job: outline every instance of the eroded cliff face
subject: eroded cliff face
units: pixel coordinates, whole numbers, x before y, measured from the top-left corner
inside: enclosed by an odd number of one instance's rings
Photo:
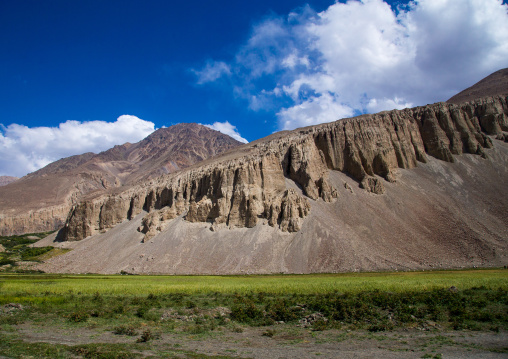
[[[508,130],[508,106],[506,97],[490,97],[459,105],[442,103],[409,109],[379,113],[296,130],[274,138],[257,141],[242,148],[238,156],[227,155],[208,163],[142,184],[115,195],[103,195],[83,202],[73,207],[58,239],[70,241],[79,240],[112,227],[121,222],[132,218],[144,210],[148,212],[138,230],[145,234],[144,241],[158,234],[174,217],[183,216],[188,222],[210,222],[210,230],[216,230],[227,227],[253,227],[260,221],[283,231],[298,232],[310,210],[309,200],[333,201],[337,196],[337,191],[330,183],[329,176],[330,170],[341,171],[356,179],[362,189],[378,194],[384,193],[383,181],[396,182],[396,168],[415,168],[419,162],[427,162],[427,155],[449,162],[454,162],[454,156],[469,153],[487,158],[492,141],[487,135],[501,135]],[[298,187],[292,188],[293,181]]]
[[[63,226],[68,215],[70,206],[66,205],[58,205],[56,206],[51,206],[43,209],[33,210],[23,213],[15,215],[4,214],[0,214],[0,235],[11,235],[14,227],[18,233],[35,233],[48,231],[48,228],[59,228]]]
[[[98,154],[90,153],[64,158],[28,175],[5,187],[0,186],[0,235],[10,235],[23,233],[55,230],[62,227],[72,206],[82,200],[89,193],[95,192],[104,194],[113,189],[126,186],[180,170],[240,145],[241,143],[226,135],[201,125],[181,123],[167,128],[160,128],[138,143],[119,145]]]

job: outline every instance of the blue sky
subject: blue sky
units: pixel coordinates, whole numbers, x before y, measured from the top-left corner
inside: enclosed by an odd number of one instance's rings
[[[172,1],[32,0],[1,0],[0,8],[0,174],[21,176],[59,158],[88,151],[99,152],[120,143],[138,141],[155,129],[182,122],[203,123],[249,142],[277,131],[331,121],[363,113],[424,104],[444,100],[490,73],[508,65],[508,17],[506,4],[498,0],[421,0],[416,2],[371,0],[341,2],[320,0],[238,1]]]

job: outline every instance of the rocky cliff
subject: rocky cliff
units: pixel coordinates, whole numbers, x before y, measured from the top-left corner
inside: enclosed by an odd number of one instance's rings
[[[410,169],[427,162],[429,156],[453,164],[456,156],[467,153],[487,158],[493,144],[489,135],[503,135],[503,131],[508,131],[508,108],[507,97],[484,98],[461,104],[440,103],[411,109],[397,110],[353,118],[277,134],[241,147],[220,157],[174,174],[170,174],[120,192],[92,197],[74,206],[70,212],[65,225],[58,235],[59,241],[76,241],[107,230],[146,211],[138,229],[147,241],[165,228],[178,216],[189,222],[207,223],[213,232],[225,228],[251,228],[262,222],[283,232],[295,233],[300,230],[311,209],[310,201],[334,202],[338,195],[337,189],[330,181],[330,173],[337,171],[352,177],[365,191],[377,194],[385,193],[385,183],[396,182],[396,169]]]
[[[174,172],[238,146],[241,143],[224,134],[201,125],[184,123],[159,129],[143,140],[135,144],[125,143],[98,154],[87,153],[58,160],[39,170],[9,185],[0,188],[0,235],[4,235],[55,230],[63,226],[68,213],[72,206],[80,201],[88,193],[103,193],[108,190],[125,186],[163,174]]]

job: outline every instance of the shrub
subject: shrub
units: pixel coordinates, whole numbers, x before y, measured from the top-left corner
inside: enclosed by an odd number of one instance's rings
[[[125,308],[123,304],[118,304],[113,310],[113,312],[117,314],[122,314],[126,312]]]
[[[271,338],[276,334],[276,330],[272,329],[268,329],[262,333],[262,336],[270,337]]]
[[[54,248],[50,246],[46,246],[48,247],[27,247],[22,250],[21,255],[22,260],[25,260],[33,258],[48,252],[52,250]]]
[[[235,320],[241,322],[247,323],[251,323],[259,320],[263,318],[263,312],[258,308],[256,306],[253,301],[247,298],[241,298],[237,299],[231,308],[231,317]]]
[[[7,265],[15,265],[15,262],[12,260],[8,258],[2,257],[0,257],[0,266]]]
[[[121,325],[116,327],[115,326],[113,333],[119,335],[136,336],[137,334],[137,332],[134,326],[130,325],[129,326]]]
[[[301,307],[292,306],[287,300],[283,299],[279,299],[273,304],[268,306],[267,311],[270,318],[276,321],[282,321],[287,322],[298,319],[299,314],[301,314]]]
[[[142,335],[138,338],[136,342],[140,343],[147,342],[153,339],[157,339],[161,336],[160,335],[153,333],[152,333],[150,329],[147,329],[143,331]]]
[[[88,320],[89,316],[89,314],[83,311],[72,312],[68,317],[69,321],[78,323],[79,322],[85,322]]]
[[[315,331],[322,331],[326,329],[327,327],[327,321],[326,321],[323,319],[317,319],[312,325],[312,330]]]

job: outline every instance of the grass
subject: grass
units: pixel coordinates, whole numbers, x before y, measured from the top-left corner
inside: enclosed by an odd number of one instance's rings
[[[164,346],[158,339],[165,333],[204,339],[215,337],[226,331],[238,333],[248,326],[263,327],[260,335],[293,343],[301,340],[300,331],[307,330],[314,334],[332,329],[344,331],[361,329],[373,333],[401,328],[420,328],[428,330],[477,330],[498,332],[508,330],[508,270],[486,270],[392,273],[248,276],[126,276],[22,274],[8,273],[0,275],[0,355],[11,357],[35,356],[53,358],[75,356],[87,358],[136,358],[143,350],[159,350]],[[24,323],[39,331],[74,333],[81,331],[98,333],[109,332],[127,344],[107,344],[67,345],[40,343],[27,344],[17,337],[15,326]],[[304,329],[299,327],[302,320],[313,316],[318,319]],[[291,333],[274,325],[282,321],[296,332]],[[202,357],[191,353],[172,351],[175,356]]]
[[[17,303],[31,307],[29,313],[59,318],[69,323],[79,324],[93,321],[98,325],[105,325],[116,319],[118,325],[130,325],[141,321],[158,323],[164,312],[170,309],[179,311],[193,320],[187,331],[206,332],[224,324],[224,319],[203,314],[203,310],[224,307],[231,308],[230,320],[249,325],[268,325],[278,322],[297,322],[307,315],[320,312],[328,321],[321,320],[311,323],[314,330],[323,330],[345,324],[359,326],[373,332],[390,330],[398,326],[412,324],[421,324],[426,321],[439,322],[454,329],[505,329],[508,319],[508,279],[506,270],[471,270],[465,271],[325,275],[249,276],[146,276],[48,275],[6,274],[0,275],[0,304]],[[0,317],[11,322],[15,317]]]
[[[152,294],[156,295],[172,293],[197,294],[222,293],[265,293],[274,295],[301,294],[354,293],[377,290],[398,293],[417,290],[424,291],[454,286],[460,289],[465,289],[482,286],[488,288],[508,287],[508,271],[503,269],[487,269],[483,270],[468,270],[421,272],[369,273],[299,275],[264,275],[242,276],[131,276],[109,275],[26,275],[0,274],[0,286],[3,292],[11,295],[28,296],[45,292],[56,294],[69,294],[67,293],[122,295],[132,296]]]

